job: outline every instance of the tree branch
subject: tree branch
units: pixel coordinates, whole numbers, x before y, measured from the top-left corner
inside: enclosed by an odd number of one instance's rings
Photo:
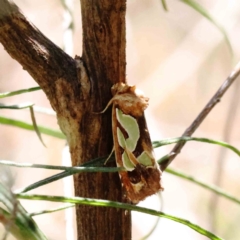
[[[235,67],[234,69],[215,94],[210,100],[204,108],[193,122],[185,131],[182,135],[182,137],[191,136],[200,125],[217,103],[219,103],[222,97],[228,89],[233,83],[236,80],[240,73],[240,61]],[[164,171],[168,166],[175,158],[181,151],[181,150],[184,146],[186,142],[182,141],[178,143],[177,143],[172,150],[169,155],[169,158],[160,165],[161,170]]]
[[[44,91],[48,97],[55,111],[56,111],[59,106],[59,100],[56,96],[56,88],[59,87],[58,82],[61,78],[61,81],[65,81],[72,84],[76,84],[78,80],[77,75],[77,69],[75,61],[73,59],[47,38],[32,24],[26,19],[15,4],[6,0],[0,0],[0,41],[11,57],[18,61],[40,86]],[[66,88],[64,92],[68,92]]]

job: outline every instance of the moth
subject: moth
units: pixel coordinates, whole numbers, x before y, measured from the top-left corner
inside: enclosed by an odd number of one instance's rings
[[[149,196],[163,189],[160,182],[161,180],[161,170],[153,155],[153,149],[144,114],[144,110],[148,107],[149,98],[145,97],[135,86],[130,86],[123,83],[116,83],[111,89],[113,97],[101,113],[105,112],[108,107],[112,104],[112,130],[116,162],[118,167],[123,167],[128,171],[119,171],[120,178],[128,200],[135,204]]]

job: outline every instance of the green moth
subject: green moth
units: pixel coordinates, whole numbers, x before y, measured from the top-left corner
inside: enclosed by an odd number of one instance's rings
[[[147,108],[149,99],[144,96],[135,86],[130,86],[123,83],[118,83],[112,86],[112,91],[113,97],[109,102],[103,112],[112,104],[112,128],[114,144],[114,148],[116,161],[118,167],[123,167],[128,171],[123,171],[119,172],[122,184],[126,194],[126,198],[135,204],[149,196],[163,189],[160,182],[161,180],[161,171],[153,155],[153,150],[144,114],[144,110]]]

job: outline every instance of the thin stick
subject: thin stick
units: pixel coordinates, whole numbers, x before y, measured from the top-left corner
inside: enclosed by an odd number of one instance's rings
[[[240,62],[238,62],[238,63],[234,69],[215,94],[210,100],[204,108],[193,122],[185,131],[182,135],[182,137],[189,136],[191,136],[200,125],[207,116],[208,114],[219,101],[220,103],[221,98],[231,85],[236,79],[239,76],[240,72]],[[165,161],[160,165],[161,170],[164,171],[168,166],[181,151],[186,142],[178,142],[174,147],[171,152],[172,155]]]
[[[223,139],[225,142],[229,142],[231,136],[239,105],[239,101],[238,101],[240,86],[240,82],[236,82],[236,83],[232,97],[230,101],[226,119],[225,122],[223,135]],[[220,148],[217,159],[216,167],[214,171],[214,184],[219,187],[221,187],[224,176],[224,169],[225,159],[227,152],[226,153],[226,148]],[[219,208],[219,203],[220,199],[218,195],[214,193],[212,193],[212,195],[209,206],[209,213],[210,227],[212,231],[212,232],[216,232],[217,228],[217,221],[216,221]]]

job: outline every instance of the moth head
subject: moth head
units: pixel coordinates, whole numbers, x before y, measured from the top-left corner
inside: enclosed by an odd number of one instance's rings
[[[122,94],[127,92],[130,86],[127,85],[127,84],[120,82],[122,83],[117,83],[112,86],[111,91],[113,96],[117,94]]]
[[[117,94],[132,93],[139,97],[144,97],[144,93],[141,90],[137,89],[135,85],[131,86],[121,82],[122,83],[117,83],[113,85],[111,89],[112,93],[113,96]]]
[[[145,97],[143,92],[140,90],[135,87],[137,86],[130,86],[124,83],[116,83],[112,88],[113,99],[115,104],[119,106],[119,107],[125,114],[129,114],[135,117],[139,117],[143,115],[144,110],[148,107],[149,103],[148,105],[149,98]]]

